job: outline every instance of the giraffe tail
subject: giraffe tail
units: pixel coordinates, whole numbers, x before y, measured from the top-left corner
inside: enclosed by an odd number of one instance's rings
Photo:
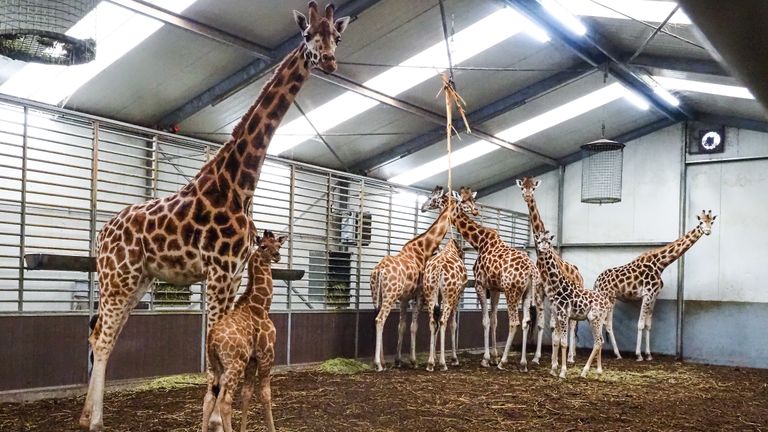
[[[441,311],[442,297],[442,292],[445,285],[444,274],[441,272],[438,279],[438,286],[436,291],[437,301],[432,311],[434,320],[439,321],[441,317]]]
[[[380,275],[378,269],[374,269],[374,270],[371,274],[370,281],[372,301],[375,310],[378,311],[382,304],[382,294],[380,284]]]

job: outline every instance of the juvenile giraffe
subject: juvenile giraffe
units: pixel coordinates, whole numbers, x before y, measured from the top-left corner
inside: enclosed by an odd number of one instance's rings
[[[211,329],[208,336],[206,351],[211,368],[208,374],[208,389],[203,402],[202,432],[207,432],[211,415],[215,407],[219,405],[224,431],[228,432],[232,431],[232,401],[234,392],[238,383],[244,376],[245,380],[242,390],[242,411],[241,432],[245,432],[247,428],[248,409],[257,378],[259,382],[260,396],[268,431],[275,432],[271,408],[270,372],[275,359],[274,348],[276,333],[274,325],[268,315],[272,300],[273,286],[270,264],[280,262],[280,248],[287,238],[286,236],[276,237],[269,231],[265,231],[262,238],[256,237],[255,243],[256,249],[251,256],[248,268],[248,283],[245,291],[238,299],[233,310],[227,312]]]
[[[403,334],[405,330],[405,317],[410,299],[415,300],[411,323],[411,363],[416,368],[416,341],[417,321],[422,299],[419,287],[427,260],[439,246],[449,227],[452,213],[457,213],[454,209],[463,208],[469,211],[475,211],[472,199],[455,203],[458,197],[451,199],[430,227],[423,233],[406,243],[398,254],[384,257],[374,268],[370,277],[372,299],[375,307],[379,309],[376,319],[376,342],[374,361],[377,371],[383,371],[383,328],[392,307],[396,301],[400,301],[400,320],[398,328],[398,339],[395,365],[400,365]],[[431,195],[443,195],[443,188],[438,186]]]
[[[665,246],[645,253],[629,263],[622,266],[608,269],[602,272],[595,281],[594,289],[603,293],[611,299],[612,303],[608,318],[608,326],[611,328],[616,299],[624,301],[642,301],[637,333],[636,352],[637,361],[644,361],[641,353],[642,331],[646,330],[646,356],[648,361],[652,360],[650,348],[650,336],[652,317],[656,299],[663,287],[662,274],[665,268],[678,259],[704,235],[711,235],[712,226],[717,216],[713,216],[711,211],[702,211],[697,217],[699,222],[697,226],[675,241]],[[613,332],[609,331],[612,346],[617,358],[621,358],[618,349]]]
[[[439,364],[442,370],[447,370],[445,354],[445,336],[446,328],[450,321],[453,352],[452,363],[455,366],[459,364],[457,353],[457,307],[467,281],[467,273],[462,250],[455,239],[449,239],[447,243],[439,253],[429,258],[425,267],[422,287],[424,299],[427,303],[427,309],[430,313],[430,352],[427,367],[427,371],[433,371],[435,362],[436,322],[439,318],[440,342],[440,357]]]
[[[603,327],[611,307],[611,301],[609,297],[601,292],[580,287],[567,278],[562,271],[562,267],[554,255],[551,243],[553,237],[546,230],[536,235],[537,257],[543,261],[545,270],[543,277],[543,283],[547,296],[553,304],[556,324],[552,336],[552,365],[550,373],[555,376],[558,364],[558,349],[561,353],[561,363],[560,378],[566,378],[567,369],[566,362],[566,354],[568,342],[566,331],[569,320],[589,320],[594,340],[592,351],[580,376],[586,377],[592,362],[597,356],[597,373],[602,374],[601,356],[603,340],[602,333]]]
[[[535,180],[531,177],[525,177],[522,179],[518,179],[516,184],[520,187],[525,202],[528,208],[531,227],[533,234],[534,242],[538,235],[546,230],[534,198],[534,191],[541,184],[541,180]],[[565,277],[579,287],[584,288],[583,278],[580,273],[577,266],[563,260],[556,251],[552,250],[551,253],[555,261],[559,266],[561,271]],[[575,353],[575,337],[576,321],[569,321],[569,334],[571,344],[568,356],[568,362],[573,364]],[[542,338],[543,330],[542,325],[539,325],[539,329],[536,354],[532,362],[538,364],[541,353]],[[546,270],[542,261],[537,254],[536,266],[542,279]],[[542,291],[533,292],[533,296],[537,301],[537,314],[540,310],[543,312],[543,307],[539,307]],[[554,330],[555,320],[553,311],[550,304],[550,328]],[[536,323],[543,324],[544,317],[542,313]]]
[[[484,334],[484,355],[481,365],[488,368],[491,357],[489,347],[489,337],[493,342],[493,360],[498,361],[498,353],[496,342],[497,310],[500,294],[504,293],[506,298],[509,318],[509,331],[503,354],[496,367],[503,369],[507,361],[513,338],[520,323],[520,319],[517,308],[525,293],[535,281],[535,266],[527,254],[504,243],[497,231],[482,226],[473,221],[464,211],[456,212],[452,220],[454,225],[462,236],[478,253],[478,257],[473,266],[475,278],[475,287],[482,311]],[[527,361],[525,353],[528,332],[524,332],[520,366],[527,372]],[[468,187],[461,187],[460,196],[462,200],[476,195]],[[432,199],[424,204],[429,208],[440,208],[441,204],[440,200]],[[491,311],[489,316],[486,298],[486,289],[491,296]]]
[[[99,313],[89,339],[93,351],[94,361],[87,395],[79,424],[95,432],[103,429],[103,395],[107,361],[130,312],[156,278],[177,285],[185,285],[206,281],[207,311],[207,325],[209,329],[233,303],[254,235],[252,220],[252,196],[273,134],[313,69],[318,68],[328,73],[336,71],[335,48],[349,21],[349,17],[333,20],[333,5],[326,7],[324,16],[319,15],[316,1],[309,2],[309,19],[294,10],[294,17],[304,37],[299,46],[286,56],[251,107],[233,131],[231,138],[191,181],[176,194],[127,207],[104,225],[97,239],[97,269],[100,287]]]

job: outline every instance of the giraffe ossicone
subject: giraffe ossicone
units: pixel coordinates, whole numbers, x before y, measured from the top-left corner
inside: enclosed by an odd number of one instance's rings
[[[294,14],[303,38],[299,45],[283,59],[252,105],[234,129],[231,138],[188,184],[175,194],[127,207],[105,224],[98,236],[96,258],[100,290],[98,317],[89,338],[94,358],[88,391],[79,423],[84,428],[94,431],[103,431],[103,398],[107,362],[130,312],[156,278],[179,286],[205,281],[206,291],[206,317],[208,330],[232,306],[251,248],[255,233],[252,220],[253,195],[270,142],[277,128],[313,69],[317,68],[329,73],[336,70],[335,50],[349,18],[333,19],[333,5],[326,7],[324,15],[320,15],[316,1],[308,4],[309,16]],[[213,419],[219,418],[215,411]]]

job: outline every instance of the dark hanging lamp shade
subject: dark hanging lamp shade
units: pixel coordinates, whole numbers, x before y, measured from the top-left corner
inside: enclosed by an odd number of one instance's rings
[[[71,65],[87,63],[95,59],[95,41],[91,39],[79,39],[64,34],[94,8],[96,0],[0,0],[0,55],[21,61],[60,65]]]
[[[616,203],[621,201],[623,158],[624,144],[603,138],[581,146],[583,154],[582,165],[582,180],[581,201],[585,203],[596,204]]]

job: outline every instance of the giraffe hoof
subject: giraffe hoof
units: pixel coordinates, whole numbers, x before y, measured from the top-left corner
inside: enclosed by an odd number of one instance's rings
[[[394,367],[397,368],[402,368],[402,361],[400,359],[396,359],[394,362]]]
[[[90,428],[90,413],[86,413],[84,412],[81,416],[79,420],[79,425],[82,429],[87,430],[91,429]]]
[[[434,370],[434,365],[432,364],[427,364],[426,369],[429,372],[433,372]]]
[[[636,359],[637,362],[641,362],[644,361],[643,357],[640,355],[638,355]]]
[[[104,429],[103,422],[98,422],[100,423],[95,423],[90,425],[89,430],[91,432],[103,432]]]
[[[648,361],[652,361],[653,359],[652,355],[648,354],[647,353],[646,360]]]
[[[601,369],[597,369],[596,372],[599,376],[600,375],[603,373],[603,370]]]
[[[555,369],[550,369],[549,374],[553,376],[557,376],[557,373]]]
[[[569,359],[568,358],[567,363],[573,365],[571,364],[575,364],[575,359]]]
[[[491,366],[490,365],[488,359],[483,359],[481,362],[481,367],[487,368]]]
[[[500,370],[506,370],[505,365],[505,363],[500,362],[495,366]]]
[[[528,368],[526,364],[521,364],[519,370],[524,373],[526,373],[528,372]]]
[[[530,362],[534,365],[539,366],[540,364],[540,360],[535,358]]]
[[[582,373],[580,375],[581,378],[586,379],[587,377],[587,371],[582,371]]]
[[[441,371],[447,371],[448,369],[447,365],[446,364],[442,364],[440,365]]]
[[[622,358],[623,357],[619,354],[616,354],[616,358],[617,360],[621,360]]]
[[[375,366],[377,372],[382,372],[384,369],[382,365],[378,364],[376,365]]]
[[[453,359],[451,363],[451,366],[459,366],[460,364],[459,360],[457,359]]]
[[[566,379],[566,373],[564,372],[562,372],[559,374],[559,378],[562,379]]]

